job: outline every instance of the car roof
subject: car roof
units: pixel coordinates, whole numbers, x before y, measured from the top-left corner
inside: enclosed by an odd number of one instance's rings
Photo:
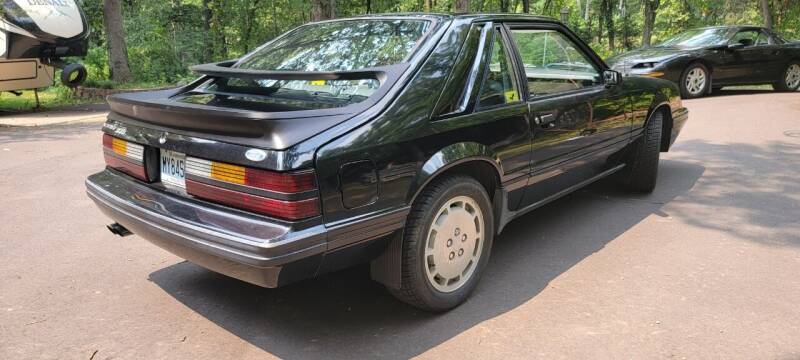
[[[536,15],[505,13],[441,13],[419,12],[409,12],[405,13],[390,13],[370,14],[334,19],[328,21],[342,20],[372,18],[431,18],[442,20],[446,20],[461,19],[477,21],[526,21],[551,23],[558,22],[556,19],[549,17]]]
[[[753,25],[720,25],[716,26],[710,26],[698,28],[696,29],[733,29],[737,30],[746,29],[759,29],[764,30],[765,28],[761,26]]]

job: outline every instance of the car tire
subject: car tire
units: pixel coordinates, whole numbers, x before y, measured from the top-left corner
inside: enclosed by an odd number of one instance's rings
[[[631,159],[628,163],[629,168],[626,175],[626,184],[629,190],[641,193],[651,193],[656,187],[662,135],[663,112],[659,111],[655,111],[651,116],[646,125],[644,133],[634,146]]]
[[[388,289],[392,294],[402,301],[426,311],[437,312],[449,310],[463,303],[475,289],[489,258],[494,236],[494,218],[490,198],[482,185],[471,177],[460,175],[436,180],[421,193],[415,202],[407,219],[403,237],[401,289]]]
[[[701,97],[708,93],[709,86],[711,85],[711,75],[707,67],[700,63],[693,63],[688,66],[681,75],[679,86],[682,98],[689,99]]]
[[[788,64],[786,68],[782,73],[781,79],[774,84],[774,88],[779,91],[790,92],[797,91],[800,86],[800,61],[793,61]]]

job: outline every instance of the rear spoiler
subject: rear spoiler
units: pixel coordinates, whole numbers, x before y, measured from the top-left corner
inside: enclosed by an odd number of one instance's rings
[[[210,77],[217,78],[232,78],[251,79],[255,80],[262,79],[291,80],[343,80],[376,79],[380,81],[382,86],[388,82],[392,83],[408,68],[408,63],[403,63],[392,65],[368,68],[356,70],[326,72],[314,71],[303,71],[261,70],[237,68],[231,67],[239,60],[229,60],[227,61],[191,66],[190,70],[196,73]]]
[[[131,123],[137,122],[155,125],[165,130],[178,129],[187,135],[262,148],[280,150],[291,146],[362,112],[376,104],[390,92],[411,64],[407,63],[349,71],[331,72],[273,71],[233,68],[236,60],[193,66],[191,70],[203,76],[183,88],[169,90],[111,95],[107,99],[112,111],[108,119]],[[364,101],[338,108],[274,112],[224,107],[175,101],[176,96],[194,92],[203,93],[194,89],[210,80],[220,78],[273,79],[302,80],[373,79],[381,81],[378,90]]]

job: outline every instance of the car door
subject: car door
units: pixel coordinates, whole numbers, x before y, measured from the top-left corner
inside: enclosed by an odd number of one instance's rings
[[[766,81],[769,74],[765,69],[766,60],[766,47],[767,43],[766,38],[762,37],[764,34],[759,29],[749,28],[738,31],[731,39],[728,44],[741,44],[742,47],[728,50],[726,65],[722,70],[726,75],[726,83],[754,83]]]
[[[434,111],[433,132],[431,139],[434,143],[458,141],[459,146],[448,148],[448,152],[473,151],[462,147],[484,146],[493,153],[501,168],[500,180],[507,195],[507,210],[515,211],[524,193],[530,171],[530,125],[527,104],[522,100],[520,82],[514,67],[514,59],[501,25],[488,22],[473,24],[465,41],[458,61],[453,65],[451,74]]]
[[[508,31],[515,46],[518,60],[518,71],[523,75],[530,114],[532,121],[532,165],[533,173],[522,201],[521,207],[537,203],[562,190],[580,183],[607,169],[608,164],[605,158],[628,143],[632,124],[629,114],[630,103],[621,86],[606,86],[602,79],[603,64],[573,35],[561,27],[553,25],[508,24]]]
[[[509,210],[517,209],[525,191],[526,179],[530,172],[530,122],[526,104],[523,100],[519,77],[515,69],[514,54],[509,41],[503,30],[502,25],[489,23],[485,26],[492,32],[485,36],[486,46],[486,60],[475,106],[475,114],[480,117],[496,119],[495,127],[481,135],[484,139],[488,136],[499,137],[491,146],[498,155],[504,172],[502,180],[504,185],[509,192],[508,205]]]
[[[763,69],[764,73],[763,77],[764,81],[771,82],[782,80],[783,73],[786,68],[789,58],[784,51],[784,46],[778,37],[773,34],[762,29],[762,33],[756,43],[763,48],[764,60]]]

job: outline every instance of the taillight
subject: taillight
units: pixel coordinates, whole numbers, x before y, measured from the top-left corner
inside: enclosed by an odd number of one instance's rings
[[[144,156],[145,150],[143,146],[138,144],[126,141],[109,135],[104,133],[102,141],[104,148],[104,157],[107,166],[131,175],[142,180],[147,180],[147,176],[144,164]]]
[[[319,215],[318,202],[316,198],[294,201],[284,201],[251,194],[239,191],[231,190],[225,188],[187,179],[186,183],[187,193],[197,197],[229,205],[238,208],[281,218],[292,220],[297,220]]]
[[[239,185],[244,185],[257,188],[284,193],[299,193],[313,190],[316,188],[315,183],[314,173],[310,171],[291,173],[281,173],[246,167],[202,159],[189,157],[187,160],[186,170],[188,174],[195,175],[201,177]]]
[[[186,158],[186,192],[196,197],[271,216],[292,220],[298,220],[315,216],[320,214],[318,199],[314,190],[316,190],[315,177],[312,171],[281,173],[191,157]]]

